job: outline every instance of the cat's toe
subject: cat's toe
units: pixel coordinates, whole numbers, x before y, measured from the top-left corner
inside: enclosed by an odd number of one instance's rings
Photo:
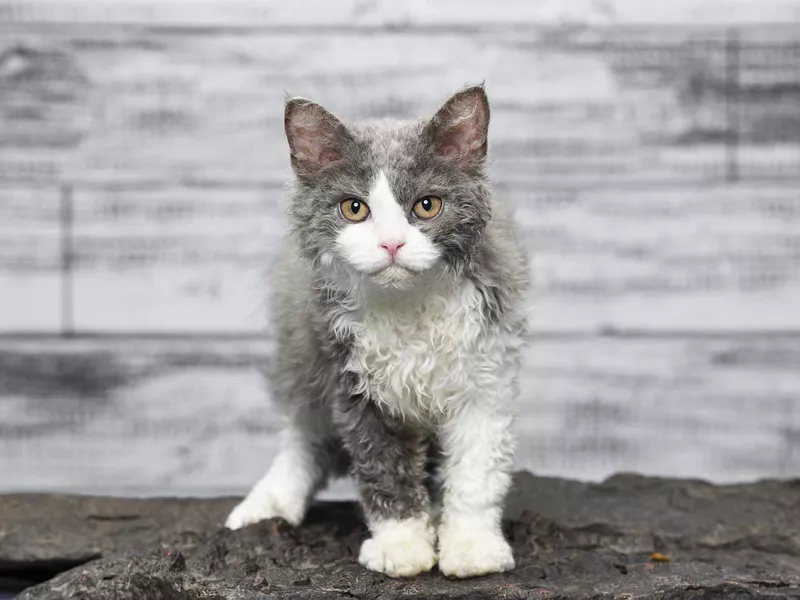
[[[226,520],[225,527],[232,530],[236,530],[247,526],[276,516],[273,506],[263,503],[257,503],[252,501],[248,498],[235,507]]]
[[[374,537],[363,542],[358,561],[368,569],[386,574],[391,577],[410,577],[430,570],[436,563],[436,555],[433,530],[425,523],[415,523],[412,520],[388,527],[383,527]]]
[[[447,576],[461,578],[472,577],[507,571],[513,569],[515,564],[511,547],[500,532],[493,532],[462,531],[460,532],[440,532],[439,565],[440,571]]]
[[[359,562],[368,569],[383,573],[394,578],[414,576],[432,569],[436,562],[435,550],[432,544],[423,539],[389,540],[373,538],[365,541],[362,545],[359,557]]]
[[[302,521],[303,515],[302,506],[286,506],[270,494],[251,494],[235,507],[226,520],[225,527],[232,530],[236,530],[261,521],[279,517],[296,526]]]

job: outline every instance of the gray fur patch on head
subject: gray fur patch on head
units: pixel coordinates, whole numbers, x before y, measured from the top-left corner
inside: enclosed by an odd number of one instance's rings
[[[422,196],[440,196],[443,200],[443,209],[437,217],[429,220],[414,220],[412,224],[429,237],[442,252],[442,259],[448,268],[464,271],[492,214],[490,194],[483,167],[486,154],[489,117],[489,105],[483,87],[472,87],[458,93],[445,103],[431,120],[414,122],[384,121],[345,124],[319,105],[305,99],[292,99],[286,105],[286,131],[297,180],[292,194],[290,210],[294,232],[302,254],[319,268],[322,256],[333,251],[337,235],[347,224],[338,212],[338,204],[347,197],[366,198],[374,181],[381,171],[385,174],[396,200],[411,218],[411,208]]]

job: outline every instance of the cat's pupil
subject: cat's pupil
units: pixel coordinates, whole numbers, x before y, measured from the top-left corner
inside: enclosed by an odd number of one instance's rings
[[[430,199],[426,198],[427,199],[423,199],[422,204],[423,209],[426,211],[430,211],[432,207],[432,203]]]
[[[358,214],[360,211],[360,206],[361,208],[360,202],[356,201],[352,201],[351,204],[351,210],[353,214]]]

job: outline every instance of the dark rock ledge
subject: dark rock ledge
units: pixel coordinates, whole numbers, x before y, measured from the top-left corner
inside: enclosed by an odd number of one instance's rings
[[[507,533],[514,546],[518,567],[513,573],[462,581],[445,579],[437,570],[411,580],[395,580],[363,570],[354,559],[365,530],[356,507],[349,503],[318,503],[304,526],[295,530],[279,521],[263,523],[238,532],[224,531],[220,525],[236,499],[120,499],[50,495],[0,495],[0,578],[42,581],[19,596],[25,599],[90,598],[126,600],[397,598],[616,598],[703,599],[800,598],[800,481],[764,482],[750,485],[714,486],[701,482],[654,479],[622,474],[597,485],[517,474],[507,513]]]

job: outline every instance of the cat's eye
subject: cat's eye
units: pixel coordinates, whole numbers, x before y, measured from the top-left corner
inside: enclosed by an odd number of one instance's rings
[[[351,198],[343,200],[340,204],[340,211],[343,217],[349,221],[355,223],[363,221],[368,217],[370,213],[368,205],[360,200]]]
[[[438,215],[442,208],[442,198],[435,196],[427,196],[417,201],[412,208],[413,213],[419,218],[424,219],[430,219]]]

